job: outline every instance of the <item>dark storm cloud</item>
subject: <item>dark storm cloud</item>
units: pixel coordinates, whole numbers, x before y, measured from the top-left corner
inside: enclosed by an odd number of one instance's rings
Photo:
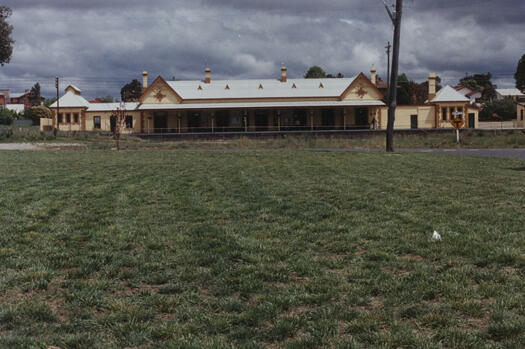
[[[211,66],[213,78],[278,78],[282,64],[288,66],[290,76],[300,77],[310,65],[317,64],[332,73],[341,72],[347,76],[369,71],[373,63],[381,76],[386,79],[385,43],[392,38],[392,29],[381,0],[335,0],[329,1],[307,0],[269,0],[263,1],[231,0],[185,0],[177,1],[93,0],[89,1],[49,0],[40,2],[25,0],[10,0],[6,3],[14,9],[10,21],[14,28],[15,48],[12,62],[0,69],[1,86],[17,91],[26,89],[39,80],[47,96],[53,95],[54,75],[63,76],[63,84],[74,83],[84,90],[88,97],[110,94],[118,97],[121,86],[148,69],[151,80],[159,74],[167,78],[188,79],[202,79],[205,66]],[[454,83],[467,72],[493,72],[499,85],[513,85],[512,75],[518,60],[525,51],[523,41],[525,5],[521,0],[484,1],[406,0],[402,39],[401,70],[417,81],[424,81],[430,71],[436,71],[448,83]]]

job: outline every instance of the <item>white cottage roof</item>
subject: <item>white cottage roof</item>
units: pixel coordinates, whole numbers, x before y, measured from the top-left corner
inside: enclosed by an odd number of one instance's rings
[[[87,111],[101,112],[104,111],[114,111],[121,107],[121,103],[90,103],[88,108]],[[136,110],[139,104],[140,103],[134,102],[126,102],[128,103],[124,103],[124,106],[125,110],[130,111]]]
[[[19,113],[23,113],[25,109],[25,105],[23,104],[6,104],[5,108],[12,111]]]
[[[499,95],[504,96],[525,96],[521,91],[515,88],[510,88],[512,89],[496,89],[496,91]]]
[[[166,81],[170,86],[181,98],[187,100],[198,99],[239,99],[262,98],[294,98],[323,97],[339,97],[349,86],[356,78],[329,78],[327,79],[288,79],[286,83],[276,79],[246,80],[212,80],[210,84],[200,81]]]
[[[453,88],[451,86],[447,85],[439,91],[438,91],[436,95],[430,102],[434,103],[439,102],[469,102],[469,99],[464,96]]]
[[[65,107],[63,108],[72,107],[89,107],[90,103],[85,99],[81,96],[74,93],[74,92],[70,90],[64,94],[59,100],[60,107]],[[57,106],[57,102],[55,102],[49,107],[52,108],[56,108]]]

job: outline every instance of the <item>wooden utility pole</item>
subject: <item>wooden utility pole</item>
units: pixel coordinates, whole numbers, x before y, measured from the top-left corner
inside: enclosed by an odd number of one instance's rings
[[[385,2],[385,7],[391,19],[394,26],[394,43],[393,48],[392,69],[389,90],[389,99],[388,120],[386,138],[386,152],[394,152],[394,131],[395,113],[397,105],[397,90],[398,72],[399,62],[400,38],[402,14],[403,0],[396,0],[395,12],[393,14]]]
[[[57,92],[57,107],[56,122],[55,135],[58,128],[59,130],[59,113],[60,109],[59,102],[59,77],[56,77],[55,83]]]
[[[390,85],[390,59],[391,49],[392,47],[390,41],[388,41],[388,43],[386,47],[385,47],[387,55],[387,81],[388,89],[387,96],[389,95]]]

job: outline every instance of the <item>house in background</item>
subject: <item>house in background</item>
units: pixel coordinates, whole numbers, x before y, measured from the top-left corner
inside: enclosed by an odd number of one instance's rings
[[[26,109],[31,107],[31,104],[29,100],[29,90],[27,90],[23,93],[11,93],[9,89],[0,90],[0,106],[18,113],[23,113]],[[43,105],[45,98],[41,96],[41,105]]]
[[[178,81],[168,81],[159,76],[148,86],[148,72],[143,73],[143,92],[139,103],[128,103],[124,106],[128,114],[125,133],[145,134],[164,133],[242,132],[343,130],[360,129],[387,129],[387,108],[383,101],[383,94],[379,91],[376,70],[372,69],[370,78],[361,73],[352,78],[288,79],[287,69],[283,66],[280,79],[222,80],[211,80],[211,69],[206,69],[204,80]],[[429,80],[429,101],[419,106],[399,106],[396,112],[395,129],[440,128],[451,128],[450,119],[457,116],[466,118],[466,127],[476,128],[479,110],[469,104],[469,100],[449,86],[436,94],[436,74],[431,74]],[[80,90],[74,86],[67,86],[65,95],[59,99],[60,110],[57,116],[57,103],[52,104],[53,118],[41,123],[41,128],[77,131],[100,131],[111,132],[116,124],[111,115],[120,103],[91,103],[82,97]]]
[[[478,107],[470,104],[470,99],[463,95],[455,89],[448,85],[444,87],[436,93],[437,81],[437,75],[434,73],[430,73],[428,83],[428,92],[429,98],[423,105],[401,105],[397,106],[396,111],[394,129],[416,129],[420,128],[424,129],[439,128],[453,128],[451,121],[456,117],[461,117],[464,121],[464,127],[469,128],[474,128],[478,127],[479,111]],[[386,122],[381,125],[381,129],[386,129]]]
[[[116,120],[110,116],[115,110],[121,106],[120,103],[91,103],[82,97],[82,91],[77,87],[73,85],[69,85],[65,90],[65,94],[59,99],[59,112],[57,116],[57,102],[53,103],[50,107],[53,112],[53,119],[42,119],[40,124],[41,130],[48,131],[53,130],[55,127],[62,131],[102,131],[113,132],[116,125]],[[123,106],[129,113],[126,119],[126,123],[124,133],[135,133],[140,130],[136,126],[139,120],[140,113],[137,109],[138,103],[125,103]]]
[[[515,121],[515,127],[521,128],[525,128],[525,102],[521,102],[517,104],[517,118]]]
[[[472,105],[476,105],[480,108],[480,104],[478,104],[478,100],[482,97],[482,93],[480,91],[476,91],[464,86],[458,86],[454,88],[457,92],[466,97],[469,98],[471,106]]]
[[[499,101],[500,100],[507,98],[511,98],[516,102],[521,101],[525,101],[525,94],[516,88],[512,88],[510,89],[496,89],[496,97]]]

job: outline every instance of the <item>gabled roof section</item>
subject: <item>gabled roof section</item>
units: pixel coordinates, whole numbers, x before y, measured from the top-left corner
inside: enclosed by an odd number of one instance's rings
[[[69,108],[85,108],[89,107],[90,103],[85,99],[81,96],[77,94],[72,90],[74,89],[69,89],[59,100],[60,107]],[[55,102],[49,107],[52,108],[57,108],[57,102]]]
[[[378,100],[382,100],[384,96],[383,96],[382,92],[378,89],[366,75],[361,72],[348,86],[339,96],[341,100],[347,98],[351,91],[357,88],[359,90],[361,87],[365,91],[365,95],[361,96],[361,91],[356,91],[359,95],[359,99],[363,99],[366,94],[367,96],[370,91],[375,94]]]
[[[200,81],[167,81],[167,83],[184,101],[199,100],[247,99],[296,98],[339,98],[346,89],[354,81],[353,77],[349,79],[328,78],[324,79],[287,79],[286,83],[276,79],[229,80],[213,80],[208,84],[204,84]],[[318,88],[321,84],[325,88]],[[225,89],[225,86],[229,86],[229,90]]]
[[[157,97],[162,97],[161,95],[164,89],[173,94],[179,102],[183,99],[179,93],[173,89],[173,87],[165,80],[159,75],[153,82],[143,93],[140,99],[139,98],[140,103],[144,103],[146,98],[154,95],[156,91],[161,93]],[[163,98],[158,98],[158,103],[161,103],[163,99],[168,96],[163,95]],[[195,86],[196,91],[199,86]]]
[[[82,92],[79,88],[74,85],[68,85],[65,90],[66,92],[71,91],[72,91],[77,94],[80,95],[81,95],[81,91]]]
[[[437,93],[435,97],[430,101],[431,103],[446,102],[469,102],[469,99],[458,92],[453,88],[451,86],[447,85],[439,91]]]

